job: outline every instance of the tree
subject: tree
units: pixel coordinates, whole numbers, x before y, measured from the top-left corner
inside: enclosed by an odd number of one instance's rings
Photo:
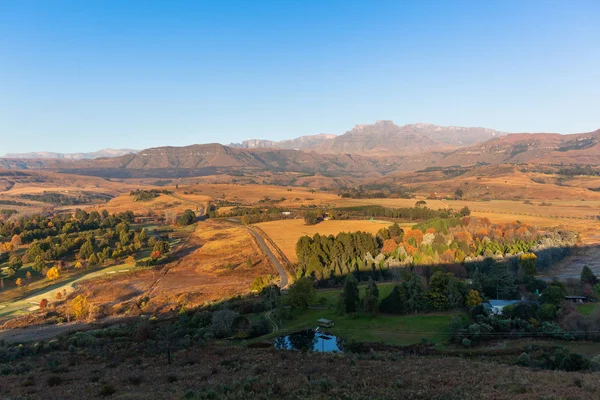
[[[12,255],[9,260],[8,265],[9,269],[13,271],[14,272],[18,271],[22,266],[23,264],[21,257],[17,255]]]
[[[58,268],[55,266],[54,266],[47,271],[46,275],[47,279],[52,281],[57,279],[61,276],[60,275]]]
[[[13,235],[10,243],[12,244],[14,248],[19,248],[22,244],[22,240],[20,235]]]
[[[238,316],[238,313],[228,309],[224,309],[222,310],[216,311],[212,314],[212,318],[211,329],[216,338],[222,338],[230,336],[232,332],[233,323]]]
[[[566,294],[564,288],[554,285],[550,285],[542,292],[541,297],[541,302],[544,304],[550,304],[554,305],[558,307],[563,301]]]
[[[134,256],[131,255],[126,258],[125,263],[129,265],[134,265],[136,261]]]
[[[22,286],[23,282],[22,278],[17,278],[15,282],[15,285],[19,287]]]
[[[541,319],[546,320],[552,320],[556,317],[557,307],[553,304],[546,303],[541,305],[539,313]]]
[[[39,306],[41,310],[45,309],[47,307],[48,303],[49,303],[47,299],[43,298],[40,302]]]
[[[274,309],[277,305],[281,294],[280,289],[276,284],[270,284],[262,289],[260,296],[262,298],[267,309]]]
[[[404,234],[404,230],[397,224],[399,223],[394,223],[393,225],[389,227],[389,231],[391,239],[392,238],[398,238],[399,241],[401,241]]]
[[[318,217],[316,212],[311,210],[307,211],[306,211],[304,219],[306,225],[315,225],[318,221]]]
[[[98,256],[94,253],[92,253],[88,261],[90,266],[94,266],[98,265],[99,261]]]
[[[85,260],[89,259],[90,257],[94,252],[94,247],[93,243],[89,240],[88,239],[81,247],[79,251],[79,255],[80,259]]]
[[[374,280],[370,277],[365,291],[366,293],[366,295],[371,295],[378,299],[379,295],[379,291],[377,286]]]
[[[519,271],[521,275],[530,276],[534,276],[536,273],[537,260],[537,256],[533,253],[523,253],[519,258]]]
[[[467,295],[466,302],[467,307],[471,308],[476,306],[482,303],[482,299],[480,294],[479,291],[475,290],[476,289],[471,289],[468,293]]]
[[[464,217],[469,216],[471,213],[470,208],[469,210],[468,206],[464,206],[459,212],[460,215]],[[462,198],[462,195],[461,196]]]
[[[600,282],[598,278],[592,271],[589,266],[585,265],[582,270],[580,278],[580,281],[582,285],[589,284],[593,286]]]
[[[366,313],[372,317],[377,314],[378,308],[378,303],[379,291],[375,282],[372,278],[369,278],[368,284],[365,290],[365,297],[363,302],[363,306]]]
[[[287,297],[290,305],[293,309],[298,309],[302,310],[306,309],[313,300],[315,296],[315,289],[313,283],[311,279],[307,277],[304,277],[299,279],[293,284],[289,288]]]
[[[196,221],[197,217],[195,213],[192,210],[188,209],[183,212],[185,213],[178,218],[177,219],[177,224],[180,226],[187,226],[192,224]]]
[[[460,188],[457,188],[455,192],[455,196],[457,199],[461,199],[462,198],[464,194],[463,190],[459,187]]]
[[[163,254],[167,254],[170,250],[170,244],[166,241],[157,241],[154,245],[153,250],[154,252],[158,252],[162,255]]]
[[[90,312],[90,305],[86,297],[80,294],[71,301],[69,306],[69,310],[74,319],[78,320],[82,320],[88,317]]]
[[[34,261],[33,268],[36,271],[41,273],[42,271],[45,267],[45,262],[42,256],[37,256]]]
[[[344,283],[343,296],[344,300],[345,312],[349,314],[352,314],[356,312],[356,308],[359,301],[359,294],[358,283],[356,279],[352,273],[347,275]]]
[[[407,297],[406,290],[404,285],[396,285],[388,296],[381,301],[379,308],[381,312],[393,314],[405,314],[407,311]]]

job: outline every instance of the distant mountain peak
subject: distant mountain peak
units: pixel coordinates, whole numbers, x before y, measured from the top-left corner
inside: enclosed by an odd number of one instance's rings
[[[137,153],[137,150],[129,149],[114,149],[106,148],[94,152],[70,153],[44,152],[16,153],[7,153],[3,158],[26,159],[56,159],[79,160],[103,158],[108,158],[117,157],[129,154],[133,154]]]

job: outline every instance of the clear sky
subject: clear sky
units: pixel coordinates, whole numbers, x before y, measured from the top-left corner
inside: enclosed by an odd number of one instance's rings
[[[512,132],[585,132],[600,128],[600,1],[498,1],[336,1],[245,1],[1,0],[0,13],[0,153],[44,150],[68,152],[97,150],[104,147],[141,149],[154,146],[217,142],[225,143],[251,138],[281,139],[316,133],[342,133],[357,124],[388,118],[399,124],[426,122],[444,125],[481,126]]]

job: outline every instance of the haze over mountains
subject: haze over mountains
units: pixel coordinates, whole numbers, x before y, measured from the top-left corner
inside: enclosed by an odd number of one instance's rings
[[[215,143],[176,147],[158,147],[112,157],[105,156],[128,150],[104,151],[89,154],[105,154],[104,158],[78,158],[74,156],[0,159],[0,168],[17,169],[50,169],[64,172],[107,177],[162,177],[195,176],[253,171],[316,173],[331,176],[374,177],[397,171],[412,171],[428,168],[460,165],[537,163],[544,164],[600,164],[600,131],[580,134],[508,134],[485,128],[447,127],[429,124],[418,124],[399,126],[390,121],[378,121],[373,124],[355,126],[352,130],[338,136],[326,134],[308,136],[282,141],[250,140],[228,146]]]
[[[92,152],[82,153],[67,153],[45,152],[14,153],[8,153],[4,155],[4,158],[33,159],[63,159],[72,160],[93,159],[105,157],[116,157],[128,154],[132,154],[137,152],[137,150],[129,149],[108,149],[108,148]]]
[[[274,141],[257,139],[244,141],[240,144],[231,144],[232,147],[249,148],[268,148],[295,149],[307,151],[315,151],[319,153],[338,154],[344,153],[370,155],[388,155],[411,154],[418,152],[445,150],[466,146],[500,136],[505,134],[492,129],[473,127],[447,127],[431,124],[421,123],[399,126],[390,121],[383,120],[370,124],[357,125],[352,129],[339,136],[327,134],[304,136],[292,140]]]

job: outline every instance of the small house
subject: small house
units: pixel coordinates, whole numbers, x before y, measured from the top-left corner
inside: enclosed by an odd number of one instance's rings
[[[320,327],[327,328],[331,328],[334,326],[334,322],[331,320],[323,318],[317,320],[317,322]]]
[[[502,310],[507,306],[517,304],[523,301],[519,300],[489,300],[488,302],[484,303],[484,307],[487,309],[490,314],[502,315]]]
[[[584,296],[565,296],[565,301],[570,301],[574,303],[579,303],[581,304],[587,302],[588,298]]]

